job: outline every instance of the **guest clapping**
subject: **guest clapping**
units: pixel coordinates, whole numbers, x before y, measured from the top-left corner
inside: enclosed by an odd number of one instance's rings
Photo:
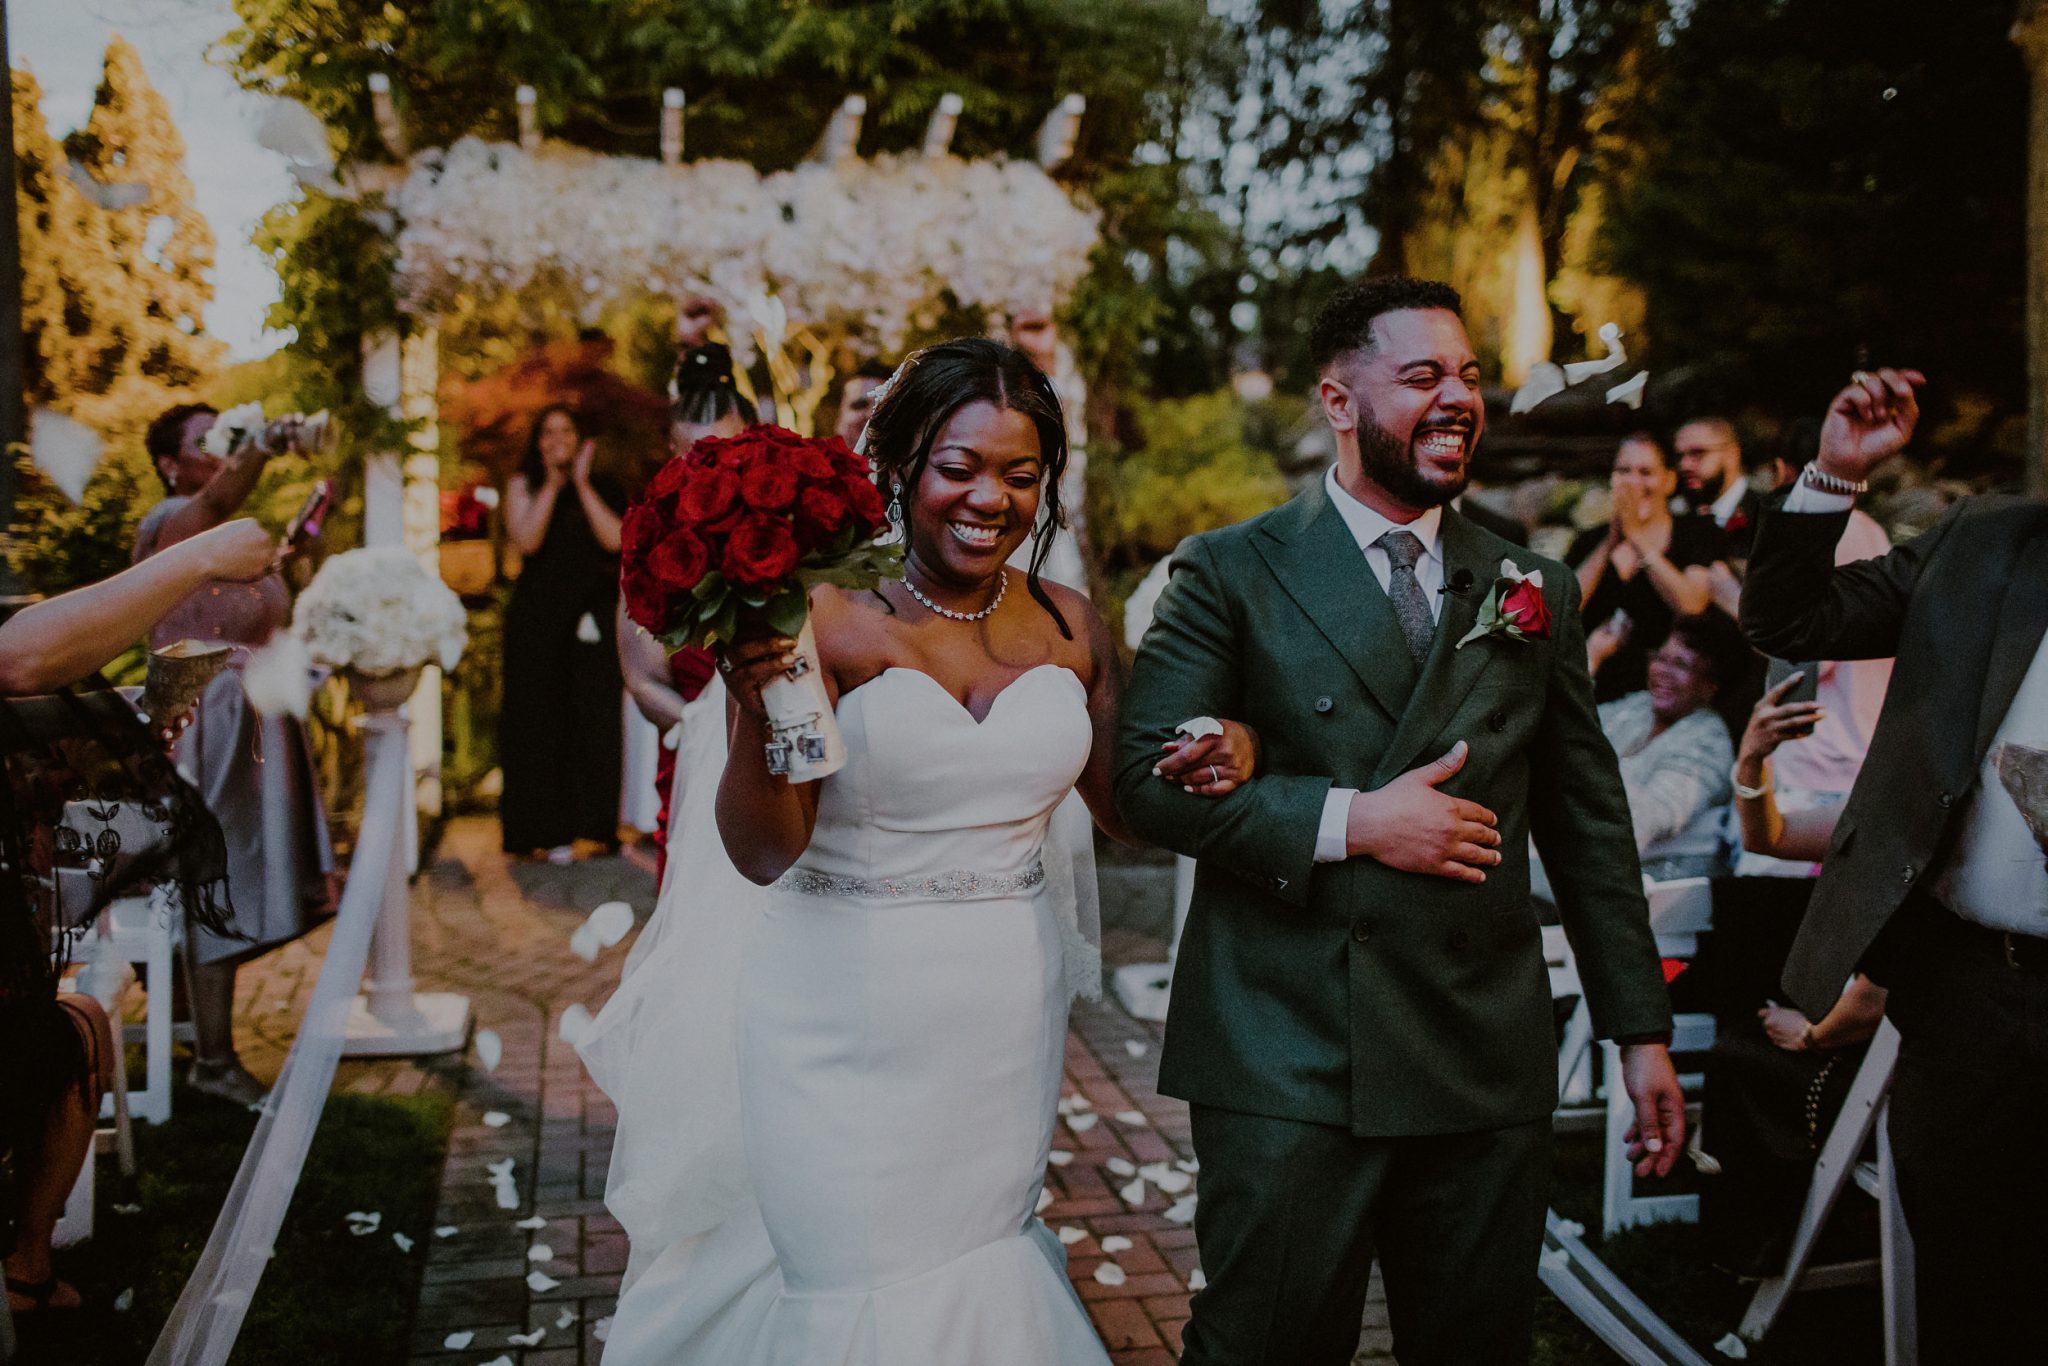
[[[1582,598],[1582,619],[1589,632],[1608,622],[1618,610],[1627,613],[1631,628],[1600,667],[1594,680],[1597,699],[1608,702],[1645,687],[1648,658],[1662,643],[1676,618],[1703,613],[1711,604],[1710,566],[1723,556],[1723,537],[1711,520],[1697,516],[1675,517],[1668,506],[1676,488],[1676,474],[1662,443],[1646,432],[1625,437],[1615,455],[1610,481],[1614,510],[1608,527],[1588,530],[1573,544],[1566,558],[1577,570]]]

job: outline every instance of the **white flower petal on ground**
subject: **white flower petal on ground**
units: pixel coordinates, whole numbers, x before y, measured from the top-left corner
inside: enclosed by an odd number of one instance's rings
[[[513,1227],[525,1231],[536,1231],[546,1227],[548,1221],[542,1216],[534,1215],[516,1222]]]
[[[515,1170],[516,1159],[508,1157],[503,1159],[490,1162],[486,1164],[486,1169],[493,1178],[509,1178]]]
[[[587,1008],[579,1002],[570,1004],[562,1013],[558,1026],[558,1034],[562,1041],[573,1048],[589,1029],[592,1017]]]
[[[530,1272],[526,1279],[529,1288],[536,1294],[543,1294],[558,1287],[560,1282],[541,1271],[535,1270]]]
[[[504,1112],[498,1111],[488,1111],[481,1118],[481,1123],[486,1127],[495,1129],[505,1127],[510,1121],[510,1116]]]
[[[1144,1057],[1149,1051],[1149,1044],[1138,1040],[1125,1040],[1124,1047],[1129,1057],[1135,1059]]]
[[[1051,1166],[1064,1167],[1070,1164],[1074,1159],[1074,1154],[1071,1150],[1059,1149],[1054,1149],[1049,1152],[1048,1160]]]
[[[1188,1224],[1193,1222],[1198,1197],[1192,1193],[1174,1202],[1164,1213],[1164,1217],[1171,1222],[1179,1224]]]
[[[1126,1284],[1127,1276],[1123,1268],[1113,1262],[1105,1261],[1097,1266],[1093,1274],[1093,1279],[1102,1285],[1114,1287]]]
[[[537,1346],[546,1336],[546,1330],[544,1326],[523,1334],[507,1334],[507,1344],[525,1347]]]
[[[1199,1160],[1191,1158],[1185,1160],[1177,1161],[1174,1165],[1180,1170],[1191,1174],[1198,1173],[1200,1169]]]
[[[578,1316],[574,1310],[565,1307],[557,1319],[555,1325],[558,1330],[566,1330],[575,1324]]]
[[[1064,1245],[1071,1246],[1085,1240],[1089,1235],[1085,1229],[1074,1225],[1063,1225],[1057,1231],[1058,1240]]]
[[[600,943],[607,948],[615,946],[633,929],[635,912],[629,902],[614,900],[600,904],[591,911],[585,923],[596,935]]]
[[[391,1235],[394,1243],[402,1253],[410,1253],[416,1244],[411,1237],[401,1232],[395,1232]]]
[[[1716,1351],[1733,1360],[1745,1360],[1748,1354],[1747,1343],[1737,1334],[1732,1332],[1725,1335],[1714,1344]]]
[[[1094,1127],[1099,1121],[1099,1117],[1092,1113],[1079,1113],[1070,1115],[1067,1121],[1070,1129],[1075,1132],[1084,1132]]]
[[[140,1213],[142,1206],[138,1204],[130,1204],[116,1203],[111,1206],[112,1212],[122,1215],[132,1215]]]
[[[360,1237],[377,1231],[381,1223],[381,1212],[367,1212],[358,1211],[349,1213],[346,1218],[351,1234]]]
[[[1120,1235],[1111,1235],[1101,1239],[1099,1244],[1103,1252],[1107,1254],[1112,1254],[1131,1249],[1134,1245],[1130,1238]]]
[[[1105,1168],[1114,1175],[1127,1178],[1137,1174],[1139,1170],[1135,1164],[1124,1158],[1117,1156],[1113,1156],[1104,1163]]]
[[[569,946],[572,953],[587,962],[595,962],[602,951],[603,945],[597,932],[586,922],[577,928],[570,937]]]
[[[486,1073],[494,1072],[502,1058],[502,1041],[495,1031],[484,1029],[477,1032],[474,1039],[474,1043],[479,1060]]]
[[[1117,1122],[1128,1127],[1146,1127],[1149,1122],[1142,1112],[1135,1110],[1118,1111],[1114,1117]]]
[[[1544,1251],[1538,1259],[1542,1269],[1560,1271],[1569,1267],[1571,1260],[1570,1253],[1563,1248]]]
[[[515,1366],[513,1359],[509,1354],[503,1354],[481,1365],[483,1366]]]
[[[1187,1280],[1187,1285],[1190,1291],[1199,1291],[1205,1288],[1207,1283],[1205,1273],[1202,1268],[1196,1267],[1190,1274]]]
[[[1567,1219],[1559,1219],[1557,1227],[1557,1232],[1561,1237],[1582,1238],[1586,1231],[1585,1225],[1576,1221]]]
[[[1165,1163],[1148,1164],[1139,1168],[1139,1173],[1168,1195],[1178,1195],[1188,1190],[1193,1185],[1193,1177]]]
[[[552,1248],[545,1244],[536,1243],[528,1248],[527,1257],[528,1261],[541,1262],[553,1260],[555,1254]]]
[[[1037,1200],[1034,1213],[1043,1213],[1054,1201],[1054,1197],[1049,1188],[1042,1187]]]
[[[443,1345],[445,1350],[458,1351],[468,1348],[475,1338],[475,1332],[470,1330],[449,1333],[445,1338]]]
[[[595,1341],[602,1343],[607,1341],[613,1321],[612,1316],[605,1316],[598,1319],[592,1326],[592,1335]]]
[[[135,1293],[132,1287],[122,1291],[113,1301],[113,1307],[116,1312],[128,1312],[134,1305]]]
[[[1118,1193],[1120,1198],[1130,1205],[1137,1205],[1144,1202],[1146,1190],[1146,1184],[1143,1178],[1138,1177],[1119,1189]]]
[[[459,1227],[454,1225],[445,1225],[436,1227],[433,1231],[436,1238],[443,1239],[454,1236],[460,1231]]]

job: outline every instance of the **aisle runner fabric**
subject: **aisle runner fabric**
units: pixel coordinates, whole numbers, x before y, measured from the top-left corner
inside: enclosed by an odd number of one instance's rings
[[[148,1358],[148,1366],[221,1366],[228,1360],[293,1195],[341,1054],[350,1008],[361,981],[374,928],[386,896],[406,896],[404,863],[397,857],[409,799],[410,767],[406,723],[395,713],[375,713],[361,719],[367,760],[364,819],[345,893],[317,983],[296,1038],[258,1122],[207,1243]]]

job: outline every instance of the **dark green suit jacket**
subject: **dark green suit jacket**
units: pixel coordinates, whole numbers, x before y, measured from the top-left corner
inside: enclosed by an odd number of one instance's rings
[[[1175,972],[1160,1084],[1166,1094],[1228,1110],[1346,1127],[1364,1138],[1454,1132],[1521,1124],[1547,1115],[1556,1103],[1556,1035],[1539,927],[1529,898],[1527,844],[1533,832],[1544,858],[1601,1037],[1653,1034],[1670,1028],[1669,1007],[1641,889],[1639,864],[1616,760],[1597,723],[1572,571],[1484,531],[1447,507],[1440,532],[1448,585],[1468,573],[1470,588],[1444,596],[1432,653],[1418,678],[1386,596],[1321,483],[1279,510],[1184,543],[1137,658],[1119,735],[1117,789],[1121,810],[1140,836],[1198,859],[1200,868]],[[1481,886],[1401,872],[1366,858],[1317,865],[1312,857],[1325,798],[1333,786],[1372,790],[1463,741],[1471,746],[1466,766],[1442,790],[1487,805],[1499,817],[1505,860]],[[1261,736],[1261,771],[1224,799],[1194,797],[1149,772],[1177,722],[1202,714],[1244,720]],[[1554,634],[1548,642],[1481,638],[1457,650],[1505,560],[1542,573]]]

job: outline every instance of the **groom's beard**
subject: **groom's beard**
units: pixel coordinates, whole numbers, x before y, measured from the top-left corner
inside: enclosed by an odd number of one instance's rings
[[[1452,482],[1433,483],[1417,468],[1411,445],[1380,426],[1368,410],[1358,426],[1359,448],[1363,473],[1399,503],[1411,508],[1424,509],[1446,505],[1464,492],[1469,480],[1470,451],[1468,447],[1466,465]]]

